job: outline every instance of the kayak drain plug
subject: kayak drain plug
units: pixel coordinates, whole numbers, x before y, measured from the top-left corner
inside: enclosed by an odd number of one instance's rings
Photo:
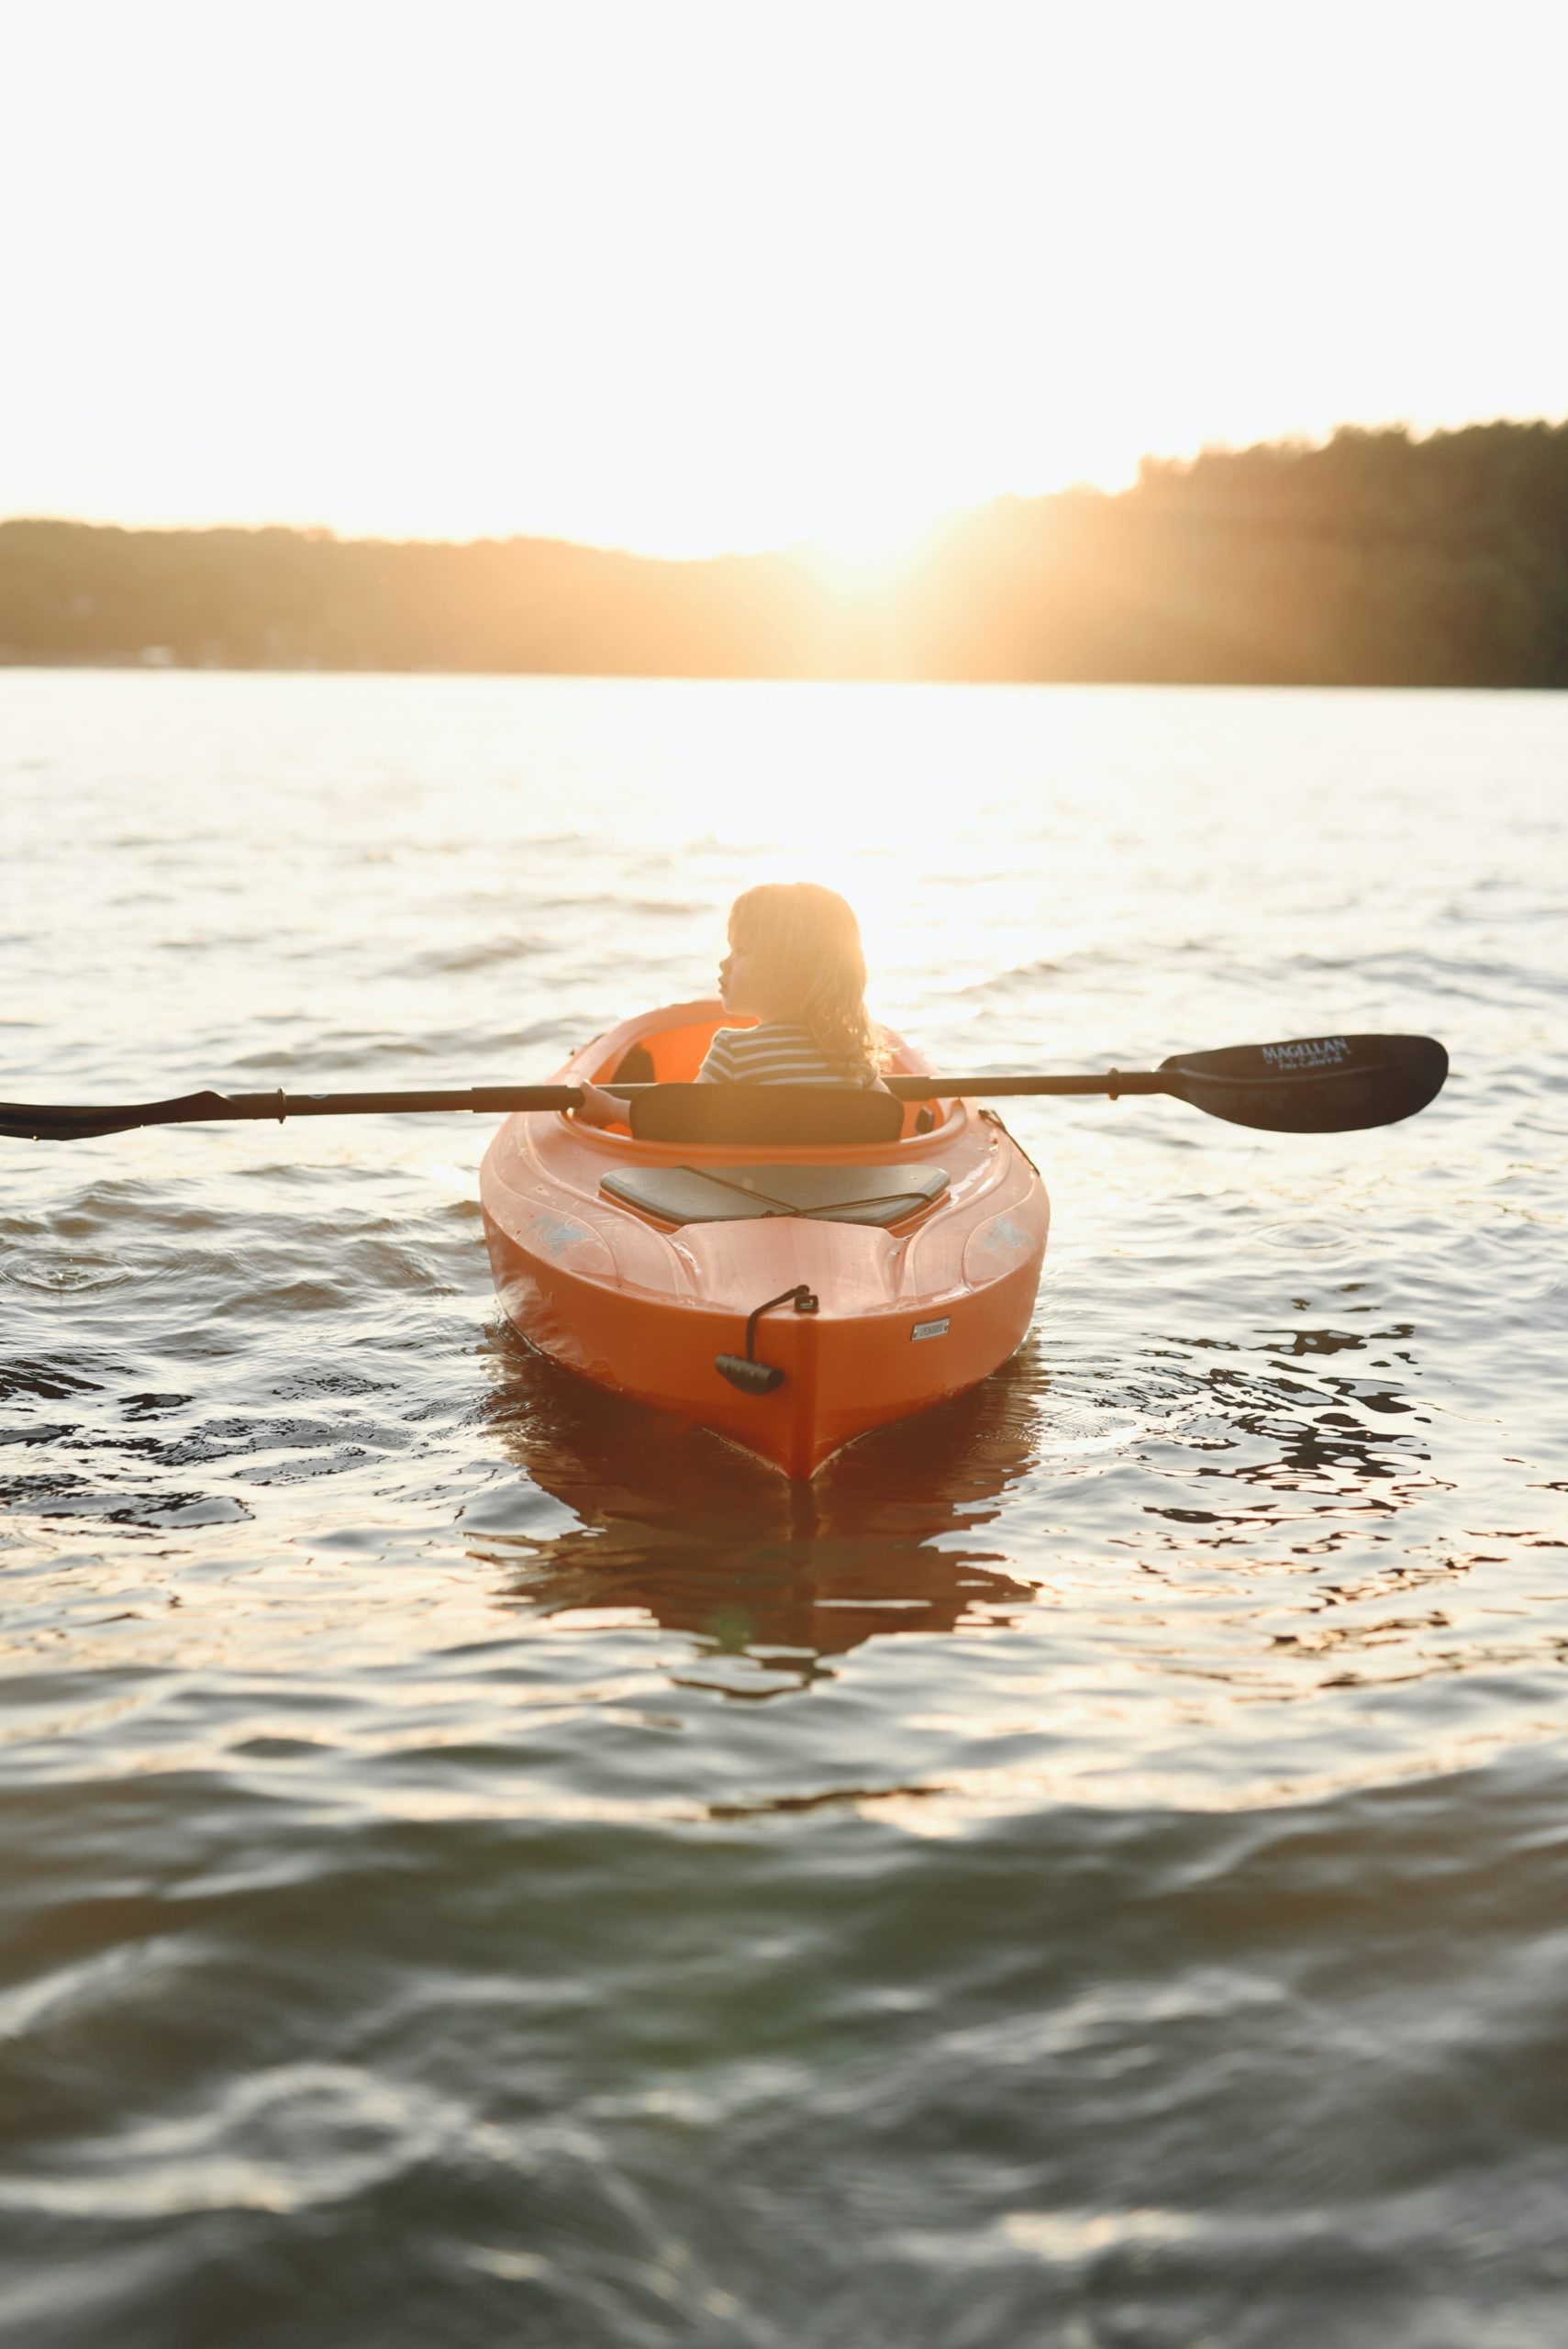
[[[807,1286],[802,1283],[762,1303],[751,1313],[746,1323],[745,1355],[720,1353],[716,1357],[716,1369],[735,1387],[745,1394],[762,1395],[773,1392],[784,1382],[785,1372],[780,1367],[757,1361],[755,1353],[756,1329],[762,1315],[780,1306],[790,1303],[797,1313],[817,1313],[819,1300]]]

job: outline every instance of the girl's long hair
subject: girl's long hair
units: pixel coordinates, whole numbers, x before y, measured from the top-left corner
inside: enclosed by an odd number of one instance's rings
[[[737,899],[729,915],[730,941],[751,958],[768,992],[784,1005],[830,1063],[868,1081],[877,1074],[882,1057],[880,1038],[865,1009],[866,967],[858,922],[851,906],[834,891],[812,883],[759,885]]]

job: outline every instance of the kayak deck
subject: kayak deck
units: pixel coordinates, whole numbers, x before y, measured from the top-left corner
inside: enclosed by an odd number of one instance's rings
[[[742,1166],[619,1167],[601,1177],[601,1191],[670,1225],[765,1219],[781,1214],[889,1228],[926,1207],[949,1186],[945,1168],[879,1164],[827,1165],[765,1163]]]
[[[487,1150],[480,1180],[485,1230],[497,1292],[509,1319],[540,1351],[604,1386],[726,1436],[795,1478],[806,1478],[852,1438],[975,1385],[1017,1349],[1030,1319],[1050,1222],[1041,1178],[996,1120],[958,1099],[905,1111],[901,1139],[861,1145],[743,1145],[649,1141],[583,1125],[568,1112],[509,1117]],[[724,1014],[716,1001],[669,1006],[624,1023],[567,1062],[559,1081],[690,1083]],[[898,1046],[892,1069],[924,1074],[919,1057]]]

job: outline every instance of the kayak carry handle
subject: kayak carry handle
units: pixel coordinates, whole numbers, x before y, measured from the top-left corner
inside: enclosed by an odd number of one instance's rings
[[[730,1384],[744,1394],[764,1395],[774,1391],[784,1383],[785,1374],[782,1368],[759,1362],[753,1359],[722,1353],[715,1357],[715,1367]]]
[[[740,1391],[759,1396],[773,1392],[785,1382],[784,1368],[758,1361],[755,1353],[756,1328],[762,1314],[784,1304],[790,1303],[797,1313],[816,1313],[819,1308],[818,1299],[806,1284],[799,1284],[758,1306],[747,1318],[744,1356],[722,1353],[715,1357],[715,1365],[721,1375]]]

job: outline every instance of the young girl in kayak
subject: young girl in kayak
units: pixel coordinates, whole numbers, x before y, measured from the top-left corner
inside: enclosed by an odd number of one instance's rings
[[[761,885],[737,898],[728,918],[728,951],[720,966],[718,986],[726,1011],[758,1023],[750,1029],[719,1028],[698,1073],[698,1082],[879,1085],[880,1047],[864,1003],[866,971],[858,923],[851,908],[840,895],[816,884]],[[598,1087],[586,1087],[578,1116],[595,1126],[625,1121],[626,1106]]]

